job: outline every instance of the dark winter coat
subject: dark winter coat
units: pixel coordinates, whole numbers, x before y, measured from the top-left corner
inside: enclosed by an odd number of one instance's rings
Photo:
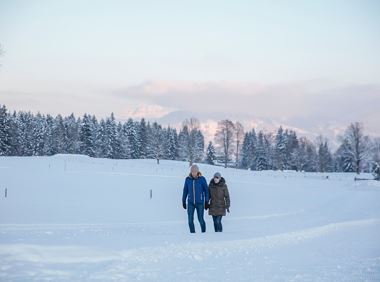
[[[230,198],[228,188],[226,184],[225,179],[222,177],[219,182],[220,183],[215,183],[213,178],[210,182],[209,187],[209,191],[211,202],[210,200],[209,214],[214,216],[221,215],[225,216],[226,215],[226,211],[230,206]]]
[[[186,177],[183,190],[182,202],[186,203],[186,199],[187,197],[188,203],[198,204],[200,203],[204,204],[204,203],[209,201],[209,198],[208,187],[206,179],[199,172],[199,176],[197,178],[193,178],[191,174],[187,177]]]

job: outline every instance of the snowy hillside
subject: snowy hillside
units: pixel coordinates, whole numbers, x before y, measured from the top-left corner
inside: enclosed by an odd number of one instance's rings
[[[218,169],[226,179],[231,194],[231,213],[223,218],[224,233],[214,233],[211,218],[205,213],[207,232],[202,234],[196,219],[196,234],[189,234],[187,223],[187,215],[181,204],[183,182],[189,170],[187,162],[161,161],[159,166],[155,160],[119,160],[97,159],[73,155],[58,155],[51,157],[0,157],[0,281],[380,281],[380,183],[373,181],[354,181],[355,174],[329,174],[286,172],[257,172],[220,168],[200,164],[201,171],[208,180]]]

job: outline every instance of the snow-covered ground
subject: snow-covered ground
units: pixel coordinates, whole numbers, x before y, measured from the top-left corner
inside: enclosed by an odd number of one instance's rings
[[[283,172],[255,172],[200,165],[201,170],[208,180],[216,170],[220,171],[227,181],[231,196],[231,213],[223,218],[224,233],[214,233],[211,219],[206,213],[207,233],[199,233],[199,224],[195,220],[197,234],[188,233],[187,216],[181,205],[183,181],[188,172],[188,163],[163,161],[158,166],[154,160],[117,160],[95,159],[83,156],[58,155],[51,157],[0,157],[0,281],[365,281],[380,281],[380,183],[373,181],[354,181],[354,174],[330,174]],[[154,196],[150,200],[150,189]]]

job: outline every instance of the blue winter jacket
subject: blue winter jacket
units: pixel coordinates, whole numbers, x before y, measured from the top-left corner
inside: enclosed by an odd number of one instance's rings
[[[183,191],[182,202],[186,202],[186,197],[188,201],[188,203],[194,203],[192,204],[200,203],[204,203],[209,201],[209,197],[208,186],[206,179],[202,176],[197,177],[199,178],[193,178],[190,174],[185,180]],[[195,193],[195,198],[194,196]]]

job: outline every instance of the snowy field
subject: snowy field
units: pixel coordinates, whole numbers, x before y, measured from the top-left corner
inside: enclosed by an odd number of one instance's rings
[[[214,233],[211,218],[206,214],[207,233],[202,234],[196,220],[196,235],[188,232],[187,215],[181,204],[183,182],[188,172],[188,163],[163,161],[158,166],[154,160],[117,160],[95,159],[83,156],[69,156],[59,155],[51,157],[0,157],[0,281],[287,281],[380,281],[380,182],[370,181],[354,181],[355,174],[330,174],[283,172],[254,172],[230,169],[223,169],[201,164],[200,169],[208,180],[218,169],[226,179],[231,194],[231,213],[223,218],[224,233]],[[150,200],[150,189],[153,196]]]

